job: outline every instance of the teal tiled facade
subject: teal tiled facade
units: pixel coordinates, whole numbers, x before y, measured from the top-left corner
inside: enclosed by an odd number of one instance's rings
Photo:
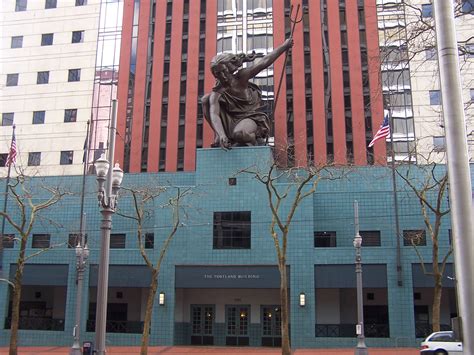
[[[318,294],[315,283],[315,265],[354,265],[354,230],[353,201],[358,200],[360,215],[360,230],[365,231],[379,230],[381,234],[381,246],[362,248],[363,264],[386,264],[386,299],[390,333],[390,337],[367,337],[367,346],[417,346],[419,342],[415,334],[412,264],[420,262],[412,247],[401,244],[401,287],[397,274],[397,244],[391,174],[388,167],[346,168],[346,176],[340,179],[320,182],[316,193],[302,201],[294,217],[290,230],[287,260],[289,267],[291,342],[294,348],[321,347],[352,347],[355,343],[355,337],[315,337],[315,327],[318,322],[317,306],[325,294]],[[175,271],[177,266],[187,265],[242,266],[276,265],[274,245],[268,232],[271,219],[265,188],[249,174],[242,173],[242,169],[258,165],[264,170],[272,158],[270,147],[252,147],[226,151],[219,149],[198,149],[196,172],[125,174],[123,186],[167,186],[171,197],[177,187],[190,188],[191,193],[182,204],[186,215],[168,251],[161,268],[158,291],[166,294],[166,305],[160,306],[155,302],[150,341],[152,345],[190,344],[191,322],[176,320],[177,314],[187,314],[188,309],[176,304],[180,291],[175,286]],[[41,183],[64,187],[74,192],[44,214],[35,226],[33,233],[51,233],[52,244],[63,244],[30,260],[33,264],[68,264],[67,290],[64,311],[64,331],[20,330],[20,345],[71,345],[76,297],[76,273],[74,249],[66,247],[67,235],[78,231],[81,177],[52,177],[43,179]],[[251,211],[251,249],[213,249],[213,215],[214,211]],[[113,232],[127,234],[125,249],[111,249],[111,265],[138,265],[143,263],[136,244],[136,228],[132,221],[116,214],[113,218]],[[91,252],[88,264],[99,264],[100,218],[95,191],[95,177],[87,176],[85,213],[87,217],[86,228]],[[150,255],[158,256],[161,243],[167,236],[172,218],[169,208],[162,208],[166,198],[156,201],[145,226],[146,231],[155,233],[155,246]],[[403,183],[399,180],[400,229],[424,229],[418,201],[404,191]],[[314,235],[315,231],[336,231],[338,246],[329,248],[314,248]],[[140,343],[140,334],[109,333],[107,337],[107,345],[130,345]],[[83,293],[82,340],[94,340],[94,333],[86,331],[88,308],[90,293],[86,286]],[[0,309],[0,345],[7,345],[10,331],[4,328],[3,320],[7,317],[8,302],[2,302]],[[214,329],[214,345],[226,345],[226,322],[216,319]],[[8,275],[17,255],[18,247],[4,250],[4,275]],[[260,324],[254,320],[250,325],[249,345],[260,346]],[[441,250],[445,252],[448,248],[449,216],[442,223]],[[123,194],[118,202],[122,213],[131,213],[130,198]],[[7,300],[9,295],[7,283],[0,283],[0,299]],[[428,236],[427,246],[419,248],[428,261],[431,254],[431,243]],[[300,307],[298,303],[300,293],[306,294],[306,307]],[[89,265],[86,270],[84,284],[89,285]],[[229,178],[237,178],[237,185],[229,185]],[[240,303],[234,299],[222,301],[227,304]],[[6,233],[14,233],[7,223]],[[33,253],[30,240],[28,252]],[[279,187],[286,187],[283,179]],[[9,201],[9,211],[14,203]],[[216,301],[209,299],[209,305]],[[126,288],[134,285],[121,285]]]

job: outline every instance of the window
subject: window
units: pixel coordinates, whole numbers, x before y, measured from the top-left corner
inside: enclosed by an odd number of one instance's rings
[[[145,236],[145,249],[153,249],[154,247],[154,233],[146,233]]]
[[[42,71],[37,73],[37,84],[47,84],[49,81],[49,71]]]
[[[426,59],[427,61],[436,60],[437,60],[437,52],[436,48],[427,48],[429,49],[425,49],[425,53]]]
[[[425,18],[429,18],[433,17],[433,13],[432,4],[422,4],[422,17]]]
[[[82,43],[84,39],[84,31],[80,30],[82,31],[73,31],[72,34],[72,43]]]
[[[60,165],[72,165],[73,163],[73,151],[61,151],[60,160]]]
[[[314,247],[336,247],[336,232],[334,231],[321,231],[317,232],[314,232]]]
[[[45,111],[34,111],[33,114],[33,124],[44,124],[45,118]]]
[[[41,46],[48,46],[53,44],[53,39],[54,35],[53,33],[49,33],[47,34],[42,34],[41,42]]]
[[[15,74],[7,74],[6,85],[7,86],[17,86],[18,84],[18,80],[19,74],[17,73],[13,73]]]
[[[79,69],[70,69],[68,73],[68,82],[73,82],[80,81],[80,74],[81,70]]]
[[[68,239],[68,248],[74,248],[78,245],[80,240],[81,234],[73,233],[75,234],[69,234]],[[85,245],[87,245],[88,240],[88,236],[86,233],[84,237]]]
[[[33,234],[32,239],[32,248],[41,248],[41,249],[50,247],[50,234]]]
[[[40,165],[41,157],[41,152],[31,152],[29,153],[28,154],[28,166],[38,166]]]
[[[0,167],[5,167],[6,165],[7,160],[8,156],[8,153],[4,153],[0,154]]]
[[[16,0],[15,9],[16,12],[22,11],[26,11],[27,9],[27,0]]]
[[[77,109],[65,109],[64,118],[64,122],[76,122],[77,116]]]
[[[462,3],[461,12],[465,13],[469,13],[473,14],[474,12],[474,0],[462,0]]]
[[[82,6],[87,5],[87,0],[76,0],[75,2],[75,6]]]
[[[2,113],[2,126],[11,126],[13,125],[14,117],[14,113]]]
[[[404,230],[403,232],[404,246],[410,246],[414,244],[416,246],[426,246],[426,234],[425,230]]]
[[[22,48],[23,40],[23,36],[13,36],[11,39],[11,48]]]
[[[381,246],[381,232],[379,231],[360,231],[360,234],[362,238],[362,246],[365,247]]]
[[[251,211],[239,211],[237,212],[214,212],[213,237],[213,249],[250,249],[251,245]]]
[[[429,93],[430,101],[430,105],[440,105],[441,103],[441,94],[440,90],[430,90]]]
[[[113,249],[125,249],[126,234],[111,234],[110,237],[110,248]]]
[[[470,58],[474,58],[474,44],[470,43],[472,44],[467,44],[466,47],[467,57]]]
[[[433,147],[434,151],[441,152],[446,150],[446,147],[445,136],[434,136],[433,139]]]
[[[471,88],[470,91],[470,101],[473,102],[474,102],[474,89]]]
[[[4,234],[2,240],[3,244],[3,248],[14,248],[14,241],[15,235],[13,234]]]
[[[56,8],[57,6],[57,0],[46,0],[45,3],[45,9],[49,9]]]

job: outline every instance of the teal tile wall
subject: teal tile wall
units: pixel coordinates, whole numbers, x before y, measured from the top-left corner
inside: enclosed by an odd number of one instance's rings
[[[154,207],[145,223],[146,231],[155,233],[155,249],[147,251],[154,260],[158,257],[160,246],[171,230],[172,218],[170,210],[164,207],[168,198],[174,195],[176,187],[191,188],[191,193],[183,202],[183,219],[165,258],[160,272],[158,292],[166,292],[166,306],[155,304],[150,339],[150,345],[188,344],[189,340],[189,324],[174,322],[174,265],[276,265],[276,260],[273,242],[268,232],[271,220],[265,188],[243,169],[264,168],[271,160],[271,149],[267,147],[245,147],[226,151],[219,149],[200,149],[197,153],[197,168],[195,172],[140,174],[125,174],[123,185],[129,187],[158,186],[169,187],[165,193],[154,201]],[[355,343],[355,338],[316,338],[314,332],[316,320],[315,309],[314,264],[354,264],[353,240],[354,232],[353,201],[359,201],[360,230],[381,230],[381,247],[363,248],[363,263],[387,263],[388,296],[391,337],[386,339],[367,339],[368,346],[417,346],[419,342],[414,336],[411,264],[419,260],[411,247],[401,247],[401,272],[403,284],[398,286],[395,223],[391,174],[387,167],[360,167],[351,169],[344,178],[321,182],[316,193],[302,202],[294,217],[289,236],[288,263],[290,267],[291,339],[293,347],[352,347]],[[53,242],[59,246],[33,259],[30,263],[48,263],[69,264],[65,328],[64,332],[34,331],[20,331],[20,345],[71,345],[76,291],[75,277],[75,253],[65,245],[68,234],[79,231],[79,205],[82,176],[34,179],[36,186],[43,184],[67,188],[71,193],[52,209],[43,211],[34,228],[33,233],[51,233]],[[212,250],[212,220],[214,211],[238,211],[249,210],[252,214],[252,246],[250,250]],[[98,264],[100,241],[100,213],[97,205],[95,178],[89,175],[86,180],[85,203],[86,225],[91,253],[88,263]],[[116,214],[113,218],[113,233],[127,233],[126,249],[111,249],[110,263],[115,264],[143,264],[136,242],[136,227],[131,220]],[[401,181],[397,180],[401,230],[423,228],[418,202],[405,190]],[[337,231],[337,248],[314,248],[313,232],[324,231]],[[140,343],[140,334],[107,334],[107,345],[127,345]],[[83,289],[82,340],[94,340],[94,334],[85,332],[89,297],[88,289]],[[8,275],[10,263],[15,263],[18,247],[4,250],[4,274]],[[119,205],[121,213],[128,214],[132,212],[130,197],[122,190]],[[442,227],[442,250],[446,252],[448,245],[447,232],[450,226],[448,217]],[[216,332],[216,344],[225,344],[225,326],[219,323]],[[251,345],[259,345],[259,328],[252,325]],[[0,282],[0,300],[8,299],[8,285]],[[0,346],[8,343],[9,331],[0,328]],[[7,302],[0,302],[0,325],[7,315]],[[428,239],[428,246],[420,248],[424,257],[429,258],[431,253],[431,243]],[[305,293],[307,304],[301,308],[298,303],[300,291]],[[229,186],[230,177],[237,177],[237,185]],[[84,283],[88,284],[90,274],[86,271]],[[7,224],[6,233],[14,233],[13,229]],[[282,179],[279,187],[286,187],[287,183]],[[288,211],[287,203],[282,209]]]

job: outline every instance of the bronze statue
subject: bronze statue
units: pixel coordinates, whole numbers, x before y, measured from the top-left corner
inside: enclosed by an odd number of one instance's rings
[[[203,112],[204,116],[215,132],[215,140],[212,146],[227,149],[236,145],[257,145],[258,140],[263,140],[268,137],[270,130],[270,120],[267,114],[261,111],[262,103],[260,87],[248,81],[268,67],[282,54],[289,50],[294,43],[291,37],[270,53],[259,59],[252,66],[241,68],[244,62],[252,62],[257,58],[254,53],[249,55],[225,53],[215,56],[211,62],[211,71],[217,80],[212,92],[202,97]]]

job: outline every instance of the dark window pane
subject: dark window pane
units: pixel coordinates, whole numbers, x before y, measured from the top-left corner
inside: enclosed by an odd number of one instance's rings
[[[75,6],[83,6],[87,4],[87,0],[76,0],[75,2]]]
[[[154,233],[146,233],[145,236],[145,245],[144,245],[146,249],[153,249],[154,247]]]
[[[434,15],[433,14],[432,4],[422,4],[422,17],[425,18],[430,18]]]
[[[73,233],[75,234],[69,234],[68,239],[68,248],[75,248],[80,242],[80,240],[81,234],[77,234]],[[88,240],[88,236],[86,233],[84,237],[85,241],[85,245],[87,245]]]
[[[41,45],[41,46],[45,46],[52,45],[53,43],[53,38],[54,34],[53,33],[50,33],[46,34],[42,34]]]
[[[64,118],[64,122],[76,122],[77,116],[77,109],[65,109]]]
[[[380,231],[360,231],[360,234],[362,238],[362,245],[363,247],[374,246],[381,246],[381,235]]]
[[[41,157],[41,152],[30,152],[28,155],[28,166],[38,166],[40,165]]]
[[[16,0],[15,9],[16,12],[21,11],[26,11],[27,9],[27,0]]]
[[[6,165],[7,160],[8,156],[8,153],[4,153],[0,154],[0,167],[5,167]]]
[[[82,43],[84,38],[84,31],[73,31],[72,34],[72,43]]]
[[[33,124],[44,124],[45,118],[45,111],[34,111],[33,114]]]
[[[32,239],[32,248],[49,248],[50,246],[50,235],[48,234],[33,234]]]
[[[250,249],[251,245],[251,211],[238,211],[236,212],[214,212],[213,244],[214,249]]]
[[[37,73],[37,84],[47,84],[49,81],[49,71],[42,71]]]
[[[2,126],[9,126],[13,125],[14,115],[14,113],[10,113],[12,112],[8,113],[2,113]]]
[[[45,3],[45,9],[47,9],[56,8],[57,6],[57,0],[46,0]]]
[[[410,246],[414,245],[419,246],[426,246],[426,231],[424,230],[404,230],[403,233],[403,238],[404,246]]]
[[[3,248],[14,248],[14,239],[15,235],[13,234],[6,234],[4,235],[3,236]]]
[[[336,241],[336,232],[334,231],[322,231],[318,232],[314,232],[314,247],[335,247],[337,246]]]
[[[111,234],[110,237],[110,248],[115,248],[124,249],[126,244],[125,245],[126,238],[126,234]]]
[[[7,74],[6,85],[7,86],[17,86],[18,84],[18,80],[19,74],[17,73],[13,73],[15,74]]]
[[[68,82],[73,82],[80,81],[80,69],[70,69],[68,73]]]
[[[23,36],[13,36],[11,39],[11,48],[22,48],[23,38]]]
[[[73,162],[73,151],[61,151],[60,160],[60,165],[71,165]]]

